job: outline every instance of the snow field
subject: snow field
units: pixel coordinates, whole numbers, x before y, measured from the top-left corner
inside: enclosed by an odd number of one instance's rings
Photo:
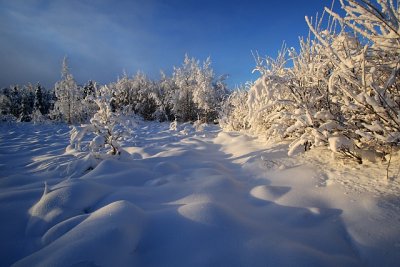
[[[318,160],[304,156],[288,158],[286,144],[269,144],[243,134],[222,132],[217,126],[205,126],[199,131],[189,124],[181,125],[175,130],[170,130],[168,124],[140,123],[133,138],[121,144],[130,156],[119,160],[109,159],[99,162],[73,151],[64,152],[69,138],[65,125],[0,125],[1,158],[0,201],[0,234],[3,238],[0,247],[0,266],[248,266],[355,266],[376,265],[395,266],[399,259],[399,246],[400,234],[395,222],[399,219],[395,208],[399,195],[394,195],[391,201],[379,202],[370,191],[364,190],[362,194],[356,194],[339,182],[362,172],[339,169],[331,165],[323,165],[323,160],[330,160],[322,154]]]

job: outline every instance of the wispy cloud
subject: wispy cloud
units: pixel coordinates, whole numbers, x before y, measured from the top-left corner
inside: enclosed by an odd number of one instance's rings
[[[81,76],[92,77],[99,73],[107,76],[123,69],[137,69],[146,64],[145,56],[150,52],[146,44],[150,42],[157,42],[157,37],[145,31],[140,22],[144,12],[151,12],[150,6],[127,5],[128,10],[120,9],[118,15],[107,9],[108,0],[94,6],[84,1],[13,1],[6,4],[2,3],[3,9],[0,20],[1,25],[7,25],[1,29],[1,35],[6,37],[1,46],[2,53],[0,54],[3,64],[0,68],[7,73],[15,73],[19,68],[22,72],[26,69],[37,69],[30,74],[26,73],[29,80],[33,76],[54,80],[60,76],[54,74],[54,61],[60,61],[64,54],[68,54],[72,58],[72,62],[79,62],[76,67]],[[128,19],[115,19],[115,15],[126,16]],[[11,79],[15,79],[15,75],[6,75]]]
[[[276,1],[255,0],[250,3],[240,0],[229,0],[223,1],[205,0],[201,1],[193,0],[67,0],[0,0],[0,73],[0,86],[6,86],[12,83],[43,82],[48,86],[53,86],[55,81],[59,78],[61,61],[64,55],[69,55],[71,71],[81,84],[88,79],[94,79],[102,83],[113,81],[124,70],[131,74],[140,69],[152,76],[161,69],[170,69],[175,65],[180,65],[185,52],[200,59],[211,56],[217,73],[229,73],[236,83],[251,78],[250,74],[254,63],[249,50],[259,50],[263,53],[274,53],[280,46],[283,40],[297,42],[298,33],[307,32],[304,20],[305,10],[321,10],[328,0],[316,0],[302,1],[288,0],[283,3]]]

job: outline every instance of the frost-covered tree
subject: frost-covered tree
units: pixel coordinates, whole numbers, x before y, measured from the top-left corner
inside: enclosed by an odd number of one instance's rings
[[[193,121],[197,119],[197,112],[193,98],[193,93],[197,86],[196,76],[198,73],[199,63],[196,59],[192,58],[190,59],[186,53],[183,64],[180,68],[174,68],[172,80],[176,84],[177,88],[176,93],[173,99],[174,103],[173,104],[174,108],[173,109],[175,115],[179,120],[184,121]]]
[[[19,107],[19,110],[18,121],[23,122],[28,122],[32,120],[31,115],[33,112],[34,108],[35,94],[35,90],[34,86],[30,83],[26,85],[25,85],[19,94],[20,94],[21,99],[21,103]]]
[[[113,89],[115,95],[114,100],[115,98],[114,104],[116,109],[126,112],[132,112],[141,116],[147,120],[151,120],[155,118],[154,114],[157,109],[156,98],[156,86],[155,82],[151,81],[143,72],[139,71],[130,79],[126,73],[115,83],[108,86]]]
[[[208,117],[211,112],[215,109],[215,104],[217,100],[217,96],[213,86],[213,82],[214,76],[213,70],[211,67],[211,60],[209,56],[203,64],[202,68],[198,67],[196,70],[197,72],[195,75],[196,83],[196,87],[193,91],[193,101],[197,108],[197,113],[199,120],[200,118],[204,121],[208,121]]]
[[[44,99],[41,85],[38,83],[35,88],[34,101],[32,115],[31,115],[33,122],[41,122],[45,120],[43,114],[45,111]]]
[[[134,106],[134,103],[138,102],[137,101],[137,96],[136,91],[134,87],[133,82],[125,72],[122,78],[118,78],[117,82],[109,85],[108,88],[113,91],[115,95],[114,98],[114,104],[116,109],[121,110],[125,107],[129,106],[132,111]]]
[[[18,120],[20,122],[28,122],[32,119],[30,115],[32,113],[28,112],[30,111],[29,102],[28,98],[23,98],[22,103],[20,108],[20,112]]]
[[[96,91],[97,83],[91,80],[89,80],[87,84],[84,85],[83,90],[83,98],[91,97],[95,97],[96,95]]]
[[[133,84],[137,98],[136,102],[134,104],[134,109],[135,113],[141,116],[146,120],[150,120],[154,119],[154,114],[157,110],[156,103],[156,88],[155,83],[148,78],[144,73],[139,71],[133,78]]]
[[[55,109],[61,116],[61,118],[70,124],[80,122],[84,120],[82,110],[83,108],[81,100],[82,100],[82,94],[81,90],[78,86],[69,70],[67,63],[67,59],[68,58],[64,57],[61,74],[61,80],[56,83],[54,89],[57,100],[55,104]]]
[[[173,109],[173,105],[174,101],[173,101],[177,87],[171,78],[167,76],[164,72],[161,72],[161,77],[159,81],[155,85],[153,97],[156,104],[156,110],[154,113],[154,119],[161,121],[169,121],[174,120]]]
[[[45,109],[44,98],[41,85],[38,83],[35,90],[34,107],[34,111],[40,111],[41,114],[45,113]]]
[[[216,80],[211,65],[211,59],[209,58],[200,65],[200,62],[194,58],[190,58],[186,55],[182,66],[174,69],[172,80],[176,87],[175,96],[173,99],[173,110],[177,118],[182,121],[189,121],[202,120],[205,122],[211,121],[217,117],[218,110],[220,107],[220,102],[227,92],[223,76]]]
[[[98,110],[98,106],[95,101],[96,97],[97,87],[97,83],[91,80],[86,84],[84,85],[83,89],[82,108],[83,106],[82,113],[82,117],[84,118],[84,122],[90,120],[97,111]]]
[[[236,89],[224,100],[219,114],[219,124],[224,130],[231,131],[235,131],[248,130],[249,124],[246,118],[248,114],[248,107],[247,103],[248,95],[248,88],[252,86],[249,82],[248,86],[242,86]]]
[[[0,104],[1,113],[4,115],[8,115],[4,118],[11,118],[11,116],[20,121],[29,121],[38,117],[40,117],[40,121],[45,119],[42,115],[48,114],[52,104],[52,96],[54,92],[46,90],[38,83],[36,87],[29,83],[25,86],[21,87],[17,85],[10,86],[10,88],[5,88],[0,92],[0,96],[2,100]]]
[[[218,114],[222,107],[224,100],[229,96],[231,92],[227,85],[226,80],[228,79],[229,75],[225,74],[223,74],[214,79],[213,83],[213,87],[215,92],[215,101],[213,105],[214,112],[213,117],[215,120],[218,116]]]

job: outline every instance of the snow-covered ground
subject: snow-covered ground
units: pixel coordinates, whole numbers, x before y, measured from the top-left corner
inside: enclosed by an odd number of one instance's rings
[[[169,130],[169,124],[141,123],[132,139],[122,145],[131,156],[122,160],[105,160],[92,170],[86,170],[94,163],[88,158],[79,160],[65,149],[69,141],[69,127],[62,125],[0,124],[0,266],[256,266],[398,266],[400,259],[400,176],[391,181],[386,181],[386,166],[380,163],[359,165],[353,162],[333,161],[330,152],[319,150],[289,158],[287,154],[288,144],[270,144],[243,134],[222,132],[217,126],[206,126],[198,132],[189,123],[174,131]],[[393,157],[391,173],[397,173],[399,166],[399,157]]]

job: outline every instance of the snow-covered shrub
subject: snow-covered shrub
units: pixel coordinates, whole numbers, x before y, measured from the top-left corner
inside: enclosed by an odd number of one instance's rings
[[[293,120],[291,114],[294,109],[293,102],[289,87],[290,77],[290,73],[285,66],[287,59],[287,50],[284,46],[276,59],[268,57],[264,59],[258,56],[256,60],[257,65],[254,71],[258,71],[262,76],[254,82],[248,93],[247,103],[248,111],[246,118],[250,126],[250,130],[254,133],[265,136],[269,138],[283,138],[287,128],[293,124]]]
[[[348,158],[352,158],[356,160],[357,162],[361,164],[362,162],[362,155],[359,150],[355,145],[352,139],[342,135],[337,135],[339,136],[333,136],[328,139],[329,147],[332,152],[336,153]]]
[[[111,104],[113,101],[113,93],[106,85],[105,87],[100,88],[98,96],[94,100],[98,106],[98,110],[90,120],[90,124],[87,124],[79,126],[74,126],[71,131],[70,146],[79,151],[89,151],[99,158],[102,158],[106,155],[122,155],[127,153],[121,148],[120,143],[123,139],[129,137],[131,132],[130,128],[134,126],[134,119],[129,119],[119,112],[114,111]],[[88,134],[94,136],[90,142],[84,139]]]
[[[298,53],[293,49],[290,50],[290,58],[293,63],[293,67],[289,69],[290,75],[290,79],[288,87],[293,101],[289,103],[295,109],[291,111],[290,115],[293,120],[293,124],[285,130],[284,137],[295,138],[291,144],[288,154],[291,155],[300,147],[306,150],[313,147],[327,145],[330,134],[336,130],[339,126],[338,119],[341,115],[338,111],[338,107],[331,101],[331,96],[328,90],[328,75],[331,70],[331,66],[326,55],[322,52],[325,48],[309,36],[307,39],[300,38],[300,49]]]
[[[246,93],[234,93],[226,101],[220,117],[221,126],[230,130],[238,130],[246,128],[253,133],[272,139],[287,139],[292,141],[289,147],[289,155],[318,146],[326,146],[336,153],[355,159],[361,163],[363,158],[372,151],[381,158],[400,144],[400,34],[399,5],[390,0],[373,2],[369,1],[341,0],[342,7],[346,13],[343,18],[330,9],[326,9],[329,19],[327,24],[323,22],[323,17],[314,21],[305,18],[314,37],[300,38],[300,51],[283,47],[276,59],[256,57],[256,69],[261,75]],[[243,104],[241,94],[247,94],[247,103]],[[248,110],[247,115],[243,117],[240,110]],[[285,65],[288,60],[292,61],[292,67]]]
[[[248,123],[246,119],[248,112],[247,103],[248,93],[247,88],[243,87],[238,88],[231,93],[226,99],[223,103],[219,116],[219,124],[224,130],[231,131],[236,131],[245,130],[249,127]],[[247,85],[251,87],[251,84]]]
[[[400,86],[399,82],[400,64],[400,32],[399,28],[400,18],[398,3],[391,1],[377,1],[377,3],[368,1],[340,0],[346,15],[342,18],[336,13],[329,9],[325,9],[342,26],[338,34],[331,31],[323,31],[316,27],[307,19],[308,25],[324,49],[320,51],[329,59],[329,63],[332,67],[329,77],[328,89],[332,97],[332,103],[340,107],[341,117],[336,117],[342,128],[340,132],[352,140],[359,149],[368,149],[372,148],[378,152],[389,153],[392,146],[400,144]]]

